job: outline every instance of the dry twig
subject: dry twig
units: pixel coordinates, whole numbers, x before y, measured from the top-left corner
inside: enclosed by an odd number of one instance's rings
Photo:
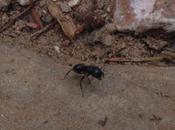
[[[30,39],[33,40],[37,39],[41,34],[47,31],[58,22],[54,21],[53,22],[45,26],[45,27],[38,31],[34,33],[30,36]]]

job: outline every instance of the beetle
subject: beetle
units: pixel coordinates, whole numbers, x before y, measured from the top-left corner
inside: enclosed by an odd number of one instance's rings
[[[104,78],[104,73],[98,66],[92,65],[86,65],[82,63],[80,64],[75,64],[72,69],[71,69],[65,74],[64,79],[66,78],[71,71],[74,71],[76,73],[81,74],[83,75],[81,79],[80,80],[80,88],[82,95],[83,98],[84,94],[83,89],[82,82],[85,78],[86,76],[90,84],[91,82],[89,78],[89,76],[91,76],[99,80],[102,80],[103,76]]]

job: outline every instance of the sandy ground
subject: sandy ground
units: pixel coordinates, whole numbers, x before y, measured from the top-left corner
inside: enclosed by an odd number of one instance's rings
[[[61,65],[46,57],[42,57],[30,51],[9,45],[5,45],[1,43],[0,46],[0,130],[175,130],[175,67],[164,68],[162,67],[124,66],[119,65],[111,66],[104,66],[105,77],[102,81],[92,80],[93,87],[84,82],[84,88],[85,96],[81,98],[81,93],[79,87],[79,79],[81,78],[73,73],[72,72],[66,80],[61,80],[61,79],[70,67],[66,65]]]

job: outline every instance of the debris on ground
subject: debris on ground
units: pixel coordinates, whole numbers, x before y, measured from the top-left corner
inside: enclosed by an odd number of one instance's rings
[[[52,0],[17,0],[13,1],[9,0],[8,1],[0,0],[0,41],[4,42],[11,41],[16,45],[22,45],[23,47],[30,48],[40,53],[51,57],[57,61],[58,59],[68,63],[70,58],[78,59],[84,62],[111,63],[142,63],[153,62],[158,64],[159,62],[168,64],[174,64],[174,59],[175,48],[173,43],[174,39],[174,34],[157,28],[158,27],[164,27],[167,31],[171,31],[174,25],[173,18],[174,18],[173,11],[166,10],[168,6],[172,10],[174,4],[170,5],[168,1],[165,6],[158,0],[150,2],[145,0],[141,0],[142,3],[131,0],[126,1],[118,0],[93,0],[89,1],[77,0],[68,0],[64,1]],[[161,21],[157,21],[154,25],[155,19]],[[155,4],[154,8],[151,8],[153,4]],[[134,7],[132,11],[130,7]],[[130,13],[127,13],[128,9]],[[167,22],[165,19],[166,16]],[[136,13],[136,15],[132,14]]]

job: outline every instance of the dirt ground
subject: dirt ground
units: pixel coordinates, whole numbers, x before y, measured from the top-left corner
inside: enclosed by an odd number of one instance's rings
[[[120,65],[109,65],[104,67],[105,76],[102,81],[93,80],[92,83],[94,87],[90,86],[85,80],[84,85],[84,89],[85,95],[82,99],[79,87],[79,81],[80,77],[71,72],[70,76],[66,80],[62,80],[63,76],[70,68],[70,66],[55,62],[46,56],[40,56],[32,51],[10,44],[0,43],[0,72],[1,76],[0,81],[0,129],[3,130],[59,130],[108,130],[175,130],[175,78],[175,67],[149,67],[129,65],[124,66]]]
[[[107,60],[112,58],[131,59],[137,58],[139,59],[160,56],[164,51],[175,52],[174,39],[174,33],[168,34],[161,30],[151,30],[141,34],[133,32],[120,32],[113,30],[111,24],[113,20],[111,15],[113,10],[114,0],[98,0],[93,4],[94,0],[84,1],[71,12],[65,14],[72,17],[78,24],[86,24],[84,31],[78,34],[75,39],[70,40],[66,37],[58,24],[55,25],[35,39],[30,37],[39,30],[27,26],[27,22],[33,22],[31,12],[27,12],[24,16],[19,18],[14,24],[0,33],[0,126],[0,130],[81,130],[174,130],[175,128],[175,68],[173,67],[175,62],[173,57],[169,60],[154,61],[153,63],[133,63],[113,62],[105,64]],[[73,64],[81,63],[94,64],[103,68],[105,75],[103,81],[92,80],[92,86],[85,81],[84,86],[85,97],[81,97],[81,92],[79,86],[80,77],[72,72],[66,80],[62,80],[66,72],[70,69]],[[4,12],[0,12],[0,27],[2,28],[15,16],[27,8],[19,5],[15,0],[11,4]],[[37,9],[35,13],[38,14],[45,8],[47,12],[46,5],[42,2],[36,5]],[[41,14],[41,20],[44,24],[42,13]]]

